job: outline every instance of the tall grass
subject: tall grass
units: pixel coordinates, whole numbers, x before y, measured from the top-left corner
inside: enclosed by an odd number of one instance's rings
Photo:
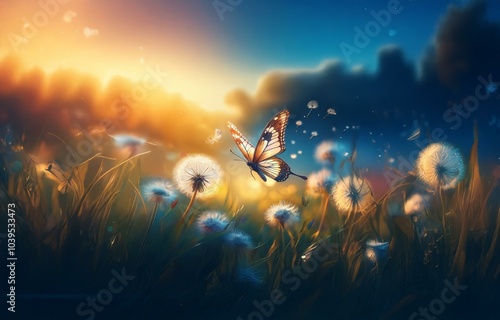
[[[71,270],[85,276],[71,281],[75,290],[93,285],[85,282],[95,274],[104,274],[114,266],[128,266],[140,279],[133,284],[133,301],[121,311],[130,313],[136,305],[148,306],[162,301],[179,312],[194,313],[174,305],[180,301],[188,305],[196,301],[208,301],[217,296],[244,308],[245,297],[279,288],[292,295],[283,280],[283,273],[303,264],[323,241],[334,241],[339,249],[328,257],[301,287],[300,301],[289,307],[293,310],[305,309],[314,312],[336,312],[340,319],[349,317],[351,308],[389,317],[410,306],[424,290],[437,290],[444,279],[455,276],[468,284],[473,278],[478,285],[471,290],[493,295],[500,284],[500,213],[499,204],[500,188],[498,182],[490,183],[480,175],[478,159],[478,138],[475,132],[475,140],[470,152],[467,176],[454,190],[437,191],[424,214],[418,218],[404,215],[402,205],[407,197],[418,185],[417,178],[411,173],[405,176],[365,212],[352,211],[341,225],[333,223],[340,214],[327,197],[304,208],[304,215],[313,216],[318,206],[322,220],[317,227],[305,220],[293,227],[269,229],[254,221],[243,222],[240,212],[243,208],[229,191],[223,208],[235,214],[225,231],[202,239],[193,229],[193,220],[208,204],[196,206],[193,202],[194,197],[183,199],[175,209],[170,209],[159,222],[155,218],[159,208],[145,202],[140,192],[141,174],[141,160],[147,153],[139,154],[122,161],[106,158],[98,154],[72,168],[65,168],[64,176],[68,179],[66,192],[62,193],[59,184],[46,176],[50,173],[37,166],[26,154],[21,154],[25,168],[19,174],[10,174],[7,183],[1,185],[8,198],[18,206],[19,242],[27,260],[44,267],[33,274],[50,274],[51,283],[44,285],[57,291],[67,285],[68,277],[56,277],[54,271]],[[235,228],[242,228],[250,233],[256,245],[247,251],[231,248],[224,243],[225,236]],[[256,291],[241,292],[237,279],[241,268],[247,267],[262,271],[262,282],[253,279]],[[371,240],[389,243],[389,257],[368,258],[366,242]],[[353,297],[364,297],[364,308]],[[94,285],[99,288],[99,275]],[[157,221],[161,226],[152,228]]]

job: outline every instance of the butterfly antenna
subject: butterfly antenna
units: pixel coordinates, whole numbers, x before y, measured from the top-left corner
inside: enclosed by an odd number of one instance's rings
[[[240,159],[234,159],[238,161],[240,161],[238,160],[245,161],[245,162],[247,161],[240,156],[235,153],[231,150],[230,151],[231,153],[239,158]]]
[[[251,175],[254,180],[256,180],[254,176],[253,175],[253,170],[250,170]]]
[[[292,172],[290,172],[290,174],[298,177],[304,180],[305,180],[309,179],[305,176],[299,175]]]

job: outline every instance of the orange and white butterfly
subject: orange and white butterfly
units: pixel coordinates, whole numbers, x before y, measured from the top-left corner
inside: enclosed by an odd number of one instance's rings
[[[229,130],[237,146],[243,155],[248,166],[260,176],[263,181],[267,181],[266,176],[278,182],[283,182],[291,175],[297,176],[307,181],[307,177],[295,174],[291,171],[289,166],[285,161],[275,156],[285,151],[285,132],[288,119],[290,115],[289,111],[285,109],[276,114],[267,124],[258,141],[255,148],[232,123],[228,122]]]

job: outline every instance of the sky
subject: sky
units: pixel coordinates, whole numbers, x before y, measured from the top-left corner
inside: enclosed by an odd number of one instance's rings
[[[386,10],[391,1],[380,0],[372,1],[345,0],[337,1],[254,1],[242,0],[234,6],[216,7],[212,1],[189,0],[105,1],[89,0],[49,1],[40,3],[57,3],[53,10],[48,4],[51,15],[45,22],[38,14],[43,7],[37,2],[1,0],[0,5],[0,30],[2,37],[0,52],[14,51],[24,58],[28,66],[38,66],[50,72],[60,67],[76,68],[90,73],[105,81],[116,75],[123,75],[132,79],[142,78],[146,65],[156,66],[170,74],[166,89],[178,92],[204,107],[211,109],[224,108],[224,94],[236,87],[251,91],[255,89],[262,74],[274,69],[316,68],[326,60],[341,59],[350,68],[362,66],[373,72],[376,68],[376,57],[380,46],[395,43],[402,48],[409,60],[417,63],[427,45],[431,42],[439,21],[450,4],[464,1],[404,0],[400,2],[400,13],[390,15],[390,22],[377,33],[363,50],[346,58],[341,49],[341,43],[353,43],[356,27],[363,29],[373,18],[370,11]],[[490,0],[488,14],[498,19],[500,4]],[[37,28],[33,17],[41,19]],[[37,30],[30,33],[29,23]],[[27,35],[23,44],[19,38]]]
[[[26,144],[36,149],[40,131],[47,127],[58,133],[94,128],[105,120],[113,124],[113,133],[124,132],[137,134],[162,144],[167,150],[167,168],[181,155],[196,152],[206,153],[223,160],[223,166],[235,175],[246,175],[247,167],[235,167],[229,149],[235,147],[226,129],[226,120],[232,121],[254,142],[266,123],[279,109],[288,108],[292,114],[287,132],[287,151],[282,155],[297,173],[307,175],[321,167],[314,159],[314,149],[321,141],[332,140],[336,144],[340,159],[350,152],[353,135],[358,139],[358,164],[363,167],[404,166],[425,144],[425,140],[438,130],[448,143],[458,144],[466,157],[472,143],[472,126],[476,120],[484,141],[498,137],[500,125],[499,95],[494,87],[475,112],[463,112],[454,107],[473,95],[481,77],[495,84],[500,76],[500,1],[365,0],[313,1],[254,0],[212,1],[190,0],[106,0],[24,1],[0,0],[0,106],[0,122],[13,121],[28,138]],[[490,165],[499,165],[500,149],[484,147],[480,149]],[[219,127],[224,134],[221,142],[210,146],[205,140]],[[307,102],[317,100],[320,107],[308,116]],[[419,140],[406,140],[418,128],[422,132]],[[385,16],[388,23],[377,24],[375,16]],[[334,108],[337,115],[325,117],[327,108]],[[359,31],[369,34],[359,46]],[[297,120],[304,121],[300,129],[294,125]],[[317,131],[319,135],[311,138],[311,131]],[[67,139],[81,140],[81,135]]]

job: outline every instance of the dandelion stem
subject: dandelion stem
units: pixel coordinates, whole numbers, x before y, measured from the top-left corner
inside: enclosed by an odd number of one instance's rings
[[[181,221],[184,222],[185,222],[187,216],[191,208],[194,203],[198,190],[196,189],[195,189],[192,195],[189,203],[185,211],[181,217]]]

